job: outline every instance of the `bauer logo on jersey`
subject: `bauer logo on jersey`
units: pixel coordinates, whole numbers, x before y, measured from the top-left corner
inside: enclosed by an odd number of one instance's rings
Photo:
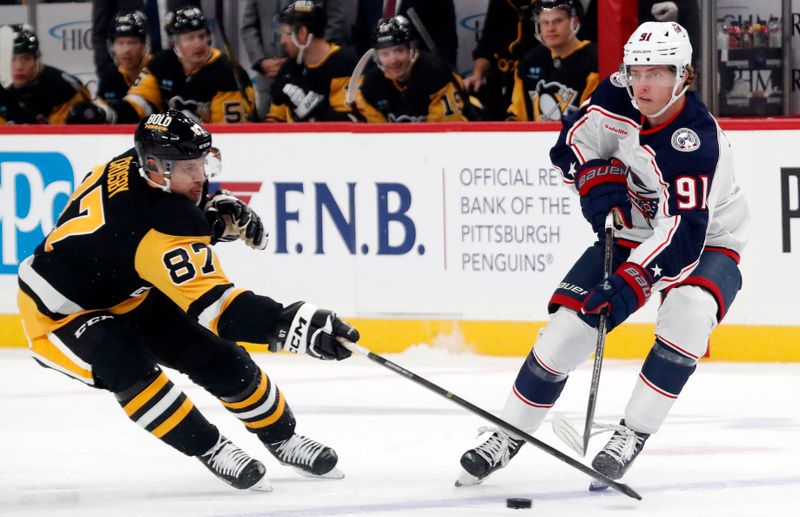
[[[56,152],[0,152],[0,252],[2,256],[0,263],[0,274],[16,274],[19,263],[34,252],[36,247],[52,229],[58,216],[65,207],[70,195],[74,191],[75,174],[69,161],[63,154]]]
[[[680,128],[673,133],[671,140],[672,146],[677,150],[683,152],[691,152],[697,150],[700,146],[700,140],[697,134],[692,130],[688,128]]]

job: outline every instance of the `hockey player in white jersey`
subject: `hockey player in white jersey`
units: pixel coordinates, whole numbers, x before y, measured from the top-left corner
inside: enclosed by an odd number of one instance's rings
[[[550,151],[551,160],[562,172],[565,182],[578,190],[583,214],[601,239],[582,254],[549,302],[550,318],[519,372],[500,417],[525,431],[533,434],[559,396],[570,373],[595,351],[600,310],[607,308],[609,331],[623,322],[655,293],[660,294],[654,344],[642,367],[624,413],[609,442],[595,457],[591,466],[612,479],[621,479],[652,433],[656,434],[706,349],[710,333],[721,321],[742,284],[738,263],[749,219],[745,198],[734,182],[732,152],[726,137],[691,87],[695,76],[691,66],[692,47],[685,29],[676,23],[648,22],[638,27],[624,46],[623,68],[601,83],[575,116],[566,120],[556,145]],[[487,441],[463,454],[461,461],[464,470],[456,486],[478,483],[495,470],[506,465],[525,441],[494,428]],[[603,282],[603,228],[606,215],[613,209],[625,223],[613,245],[613,274]]]

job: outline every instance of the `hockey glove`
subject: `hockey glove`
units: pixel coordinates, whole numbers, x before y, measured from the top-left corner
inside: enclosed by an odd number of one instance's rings
[[[653,280],[649,272],[636,263],[626,262],[621,265],[617,271],[593,289],[583,303],[581,312],[588,315],[600,314],[603,309],[607,310],[609,330],[614,328],[625,320],[634,312],[646,303],[651,293]],[[596,327],[599,323],[599,319],[591,318],[590,323]]]
[[[627,167],[620,161],[612,158],[611,160],[596,159],[588,161],[581,165],[576,172],[576,184],[580,197],[581,209],[584,217],[592,226],[593,231],[599,235],[603,235],[604,224],[606,215],[613,209],[617,212],[618,220],[627,228],[631,228],[631,205],[627,187]]]
[[[287,82],[282,89],[283,93],[288,97],[293,106],[293,112],[298,120],[305,120],[309,118],[324,99],[324,96],[313,91],[307,92],[298,86]]]
[[[285,349],[294,353],[306,353],[317,359],[326,360],[341,360],[350,357],[351,352],[340,344],[336,338],[340,336],[355,343],[360,337],[358,331],[353,327],[339,319],[335,313],[331,311],[319,309],[312,304],[304,302],[297,302],[284,308],[281,314],[279,323],[273,335],[269,340],[269,347],[271,351],[276,352]]]
[[[245,203],[234,196],[229,191],[221,190],[210,199],[205,208],[206,215],[212,236],[212,243],[233,241],[241,238],[248,246],[261,251],[267,247],[268,235],[258,215]]]

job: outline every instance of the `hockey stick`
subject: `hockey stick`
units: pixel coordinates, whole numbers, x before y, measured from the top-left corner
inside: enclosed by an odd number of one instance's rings
[[[462,84],[455,78],[458,74],[453,65],[442,58],[433,40],[412,6],[406,13],[428,49],[430,53],[439,63],[447,68],[450,72],[449,78],[451,83],[455,87],[456,91],[462,99],[464,106],[462,110],[468,120],[481,120],[481,118],[476,112],[470,101],[469,95],[465,90]]]
[[[603,308],[599,320],[595,354],[585,423],[582,438],[567,420],[560,414],[553,415],[552,426],[554,433],[563,441],[580,455],[585,456],[587,451],[595,413],[607,331],[608,316],[607,309]],[[605,280],[610,276],[612,267],[613,240],[615,225],[615,212],[611,211],[606,217],[604,230],[605,234],[603,274]]]
[[[240,75],[241,66],[232,51],[222,25],[216,16],[209,20],[209,24],[215,32],[219,35],[223,45],[223,50],[229,62],[237,86],[246,108],[250,114],[250,121],[256,121],[257,117],[255,106],[251,103],[247,94],[246,86],[242,82]]]
[[[634,499],[641,500],[641,496],[626,484],[615,481],[570,457],[509,423],[418,375],[375,353],[362,346],[338,337],[342,345],[352,352],[365,357],[398,374],[415,383],[420,385],[449,400],[469,411],[482,417],[516,436],[520,437],[532,445],[600,482]]]
[[[370,48],[363,54],[357,63],[352,73],[348,83],[346,97],[346,104],[350,109],[354,117],[355,117],[360,121],[367,121],[357,108],[355,101],[356,96],[356,92],[358,88],[358,82],[367,65],[372,58],[375,52],[374,48]]]

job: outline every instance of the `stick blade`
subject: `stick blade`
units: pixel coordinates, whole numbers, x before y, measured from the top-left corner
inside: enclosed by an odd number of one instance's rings
[[[554,412],[551,423],[552,429],[555,435],[563,442],[578,454],[585,457],[585,448],[583,445],[583,439],[573,426],[562,413]]]

